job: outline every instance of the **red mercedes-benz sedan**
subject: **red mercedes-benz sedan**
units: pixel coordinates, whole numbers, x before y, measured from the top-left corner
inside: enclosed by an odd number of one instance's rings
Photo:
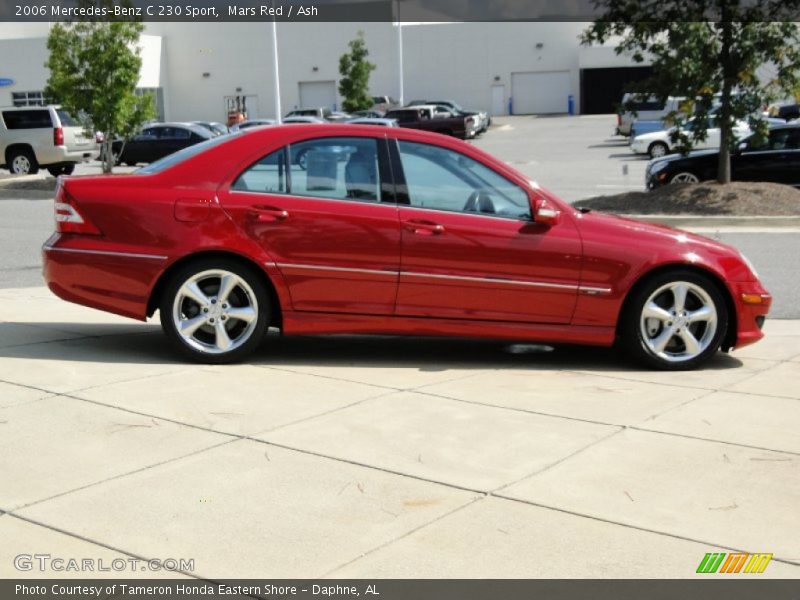
[[[616,342],[650,366],[668,369],[693,369],[717,352],[757,342],[771,299],[748,262],[737,250],[715,241],[666,227],[576,210],[501,162],[465,142],[419,131],[333,124],[258,128],[222,137],[185,149],[128,175],[61,178],[55,200],[56,232],[43,246],[45,279],[53,293],[66,300],[144,321],[158,310],[163,328],[176,348],[193,359],[217,364],[242,359],[258,346],[270,326],[288,335],[341,333],[462,336],[611,346]]]

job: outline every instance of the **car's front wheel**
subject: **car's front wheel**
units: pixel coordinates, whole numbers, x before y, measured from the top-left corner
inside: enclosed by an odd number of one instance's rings
[[[698,183],[699,179],[694,173],[685,171],[674,174],[670,179],[670,183]]]
[[[654,142],[649,146],[648,151],[650,158],[659,158],[664,156],[668,154],[669,150],[668,146],[662,142]]]
[[[626,305],[626,309],[621,318],[621,340],[624,347],[633,357],[649,366],[667,370],[685,370],[697,368],[715,354],[720,346],[728,325],[728,309],[722,293],[714,281],[700,273],[684,270],[676,270],[653,277],[637,289]]]
[[[237,361],[254,351],[262,341],[269,325],[270,305],[269,295],[262,275],[252,268],[232,260],[208,259],[193,262],[179,269],[167,283],[159,305],[162,328],[175,347],[186,356],[196,361],[217,364]]]

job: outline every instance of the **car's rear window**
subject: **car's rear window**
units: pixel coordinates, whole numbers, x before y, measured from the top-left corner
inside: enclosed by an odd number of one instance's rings
[[[49,128],[54,127],[48,109],[31,109],[29,110],[3,111],[2,115],[7,129],[12,130]]]
[[[165,157],[135,171],[138,174],[152,174],[159,173],[183,162],[209,149],[221,144],[225,143],[241,133],[236,132],[230,134],[218,136],[188,147]]]
[[[80,126],[80,124],[74,120],[72,116],[68,112],[64,110],[57,110],[56,112],[63,127],[73,127]]]

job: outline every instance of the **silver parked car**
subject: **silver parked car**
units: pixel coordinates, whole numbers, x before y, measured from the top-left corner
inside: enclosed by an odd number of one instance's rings
[[[36,174],[41,167],[45,168],[54,176],[72,173],[76,164],[96,159],[99,155],[99,148],[94,134],[85,135],[84,128],[60,107],[51,105],[40,107],[17,107],[0,109],[0,168],[5,168],[17,175]]]

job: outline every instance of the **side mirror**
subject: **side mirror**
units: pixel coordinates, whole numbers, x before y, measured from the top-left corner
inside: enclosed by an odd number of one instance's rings
[[[560,211],[547,200],[543,198],[535,198],[533,204],[533,218],[534,222],[549,227],[555,226],[560,221]]]
[[[740,142],[738,145],[737,149],[739,153],[741,153],[747,150],[749,146],[750,145],[746,142]]]

